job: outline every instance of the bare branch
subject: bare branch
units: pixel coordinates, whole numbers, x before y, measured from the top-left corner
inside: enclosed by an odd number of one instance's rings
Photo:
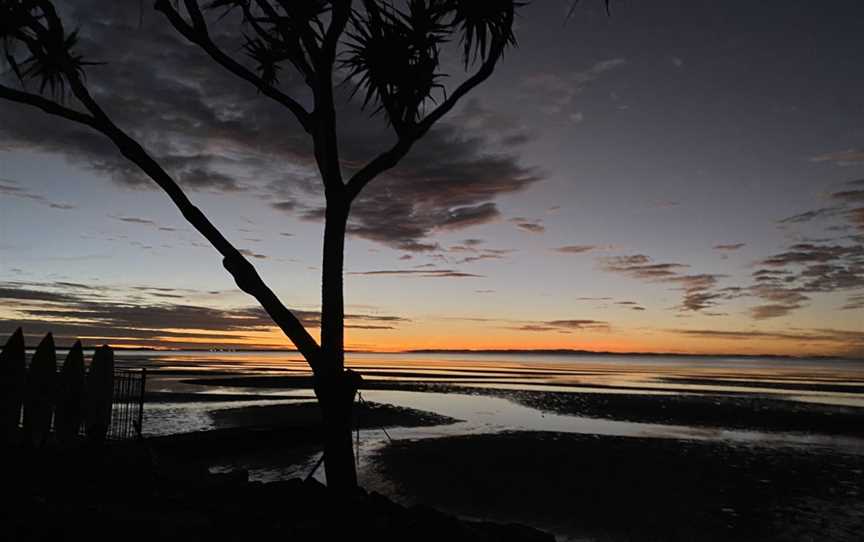
[[[325,35],[321,51],[323,59],[331,68],[335,61],[338,43],[350,19],[352,0],[340,0],[333,2],[333,12],[330,24]]]
[[[422,137],[429,129],[445,115],[452,110],[459,100],[491,76],[506,47],[506,41],[501,41],[496,43],[492,47],[492,52],[476,73],[466,80],[437,107],[418,124],[416,130],[416,138]]]
[[[310,36],[308,31],[300,30],[300,39],[295,41],[291,35],[291,29],[280,23],[278,14],[267,0],[256,0],[256,3],[269,19],[269,20],[282,36],[282,40],[277,40],[282,46],[289,47],[293,50],[292,62],[295,66],[304,76],[310,87],[314,85],[316,72],[313,66],[317,52],[317,45],[314,39],[314,35]],[[244,7],[244,13],[248,13],[246,17],[260,35],[260,26],[251,15],[248,8]]]
[[[65,118],[69,120],[95,128],[96,124],[94,117],[67,107],[39,95],[17,90],[0,84],[0,98],[35,107],[49,114]]]
[[[308,26],[303,25],[293,30],[298,33],[308,56],[314,61],[318,54],[319,50],[319,46],[315,32]],[[282,24],[280,24],[280,17],[268,0],[255,0],[256,3],[268,17],[270,17],[273,23],[287,39],[290,39],[290,33],[291,29],[287,28]]]
[[[201,211],[188,198],[171,176],[131,137],[113,123],[87,90],[74,66],[68,66],[65,71],[72,93],[90,113],[89,115],[69,108],[42,97],[0,85],[0,98],[35,107],[49,114],[61,117],[91,127],[109,138],[126,158],[135,164],[165,191],[187,221],[206,238],[223,257],[223,265],[232,276],[240,289],[256,298],[275,322],[294,343],[313,369],[317,370],[320,363],[320,348],[296,316],[286,307],[263,281],[253,266],[218,230]]]
[[[334,3],[330,23],[322,40],[322,45],[315,57],[316,80],[313,89],[315,100],[315,128],[313,132],[314,152],[325,189],[325,197],[335,205],[342,205],[345,189],[339,156],[339,137],[336,128],[336,119],[333,77],[333,69],[336,59],[336,52],[339,40],[344,32],[351,15],[351,0],[341,0]]]
[[[352,201],[357,198],[365,186],[372,180],[382,173],[396,166],[399,162],[410,150],[417,138],[404,137],[399,139],[397,143],[391,148],[378,156],[354,174],[349,181],[346,186],[348,201]]]
[[[238,287],[243,291],[257,299],[273,320],[292,341],[314,370],[318,370],[320,348],[299,320],[278,298],[275,294],[263,281],[255,268],[218,230],[209,220],[198,207],[194,206],[179,186],[139,144],[105,117],[98,122],[96,128],[110,139],[125,157],[135,164],[162,188],[181,212],[186,220],[207,239],[223,257],[223,265],[233,277]],[[73,82],[73,91],[77,97],[84,87]]]
[[[269,84],[218,48],[210,37],[202,14],[195,0],[185,0],[193,23],[191,26],[171,4],[170,0],[157,0],[155,6],[156,10],[163,13],[175,29],[179,32],[189,41],[199,46],[214,60],[225,68],[239,77],[253,84],[260,92],[288,108],[295,116],[306,131],[311,132],[311,115],[299,102]]]

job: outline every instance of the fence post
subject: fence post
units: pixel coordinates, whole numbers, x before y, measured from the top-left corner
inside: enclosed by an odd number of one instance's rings
[[[47,440],[50,431],[54,402],[56,394],[56,352],[52,333],[48,333],[39,344],[32,359],[27,373],[24,404],[24,433],[28,444],[37,447],[43,446]]]
[[[110,425],[113,396],[113,350],[107,346],[102,346],[95,350],[87,378],[87,399],[86,430],[88,439],[98,442],[104,441]]]
[[[54,428],[57,439],[61,444],[69,443],[77,437],[82,423],[83,415],[85,384],[84,359],[81,342],[77,341],[69,352],[63,365],[60,375],[60,382],[57,402],[55,412],[55,419]]]
[[[140,382],[140,392],[138,405],[137,422],[136,427],[135,427],[138,438],[142,438],[143,428],[143,418],[145,394],[146,385],[147,369],[142,367]]]
[[[25,346],[22,329],[19,327],[10,337],[0,352],[0,444],[14,442],[18,434],[18,429],[21,418],[21,411],[23,400],[26,375]]]
[[[113,349],[105,345],[95,350],[89,370],[85,372],[83,348],[78,340],[69,351],[59,374],[57,370],[56,351],[52,333],[48,333],[39,344],[28,367],[23,332],[19,327],[10,337],[0,352],[0,445],[22,443],[32,447],[40,447],[46,444],[53,429],[57,443],[68,444],[82,434],[92,441],[101,442],[108,438],[125,439],[143,436],[143,422],[147,369],[142,367],[140,373],[124,370],[115,373]]]

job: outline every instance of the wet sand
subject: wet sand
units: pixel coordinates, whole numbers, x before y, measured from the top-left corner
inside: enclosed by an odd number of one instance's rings
[[[771,448],[680,440],[589,436],[554,433],[522,432],[396,442],[380,451],[375,462],[381,475],[396,484],[396,497],[404,502],[428,504],[459,515],[490,520],[523,522],[574,539],[607,540],[859,540],[864,528],[864,457],[816,449]]]
[[[808,446],[795,447],[734,444],[725,441],[603,436],[547,432],[511,432],[414,440],[402,439],[374,449],[369,471],[364,477],[367,489],[380,491],[407,504],[425,504],[465,517],[490,521],[523,523],[559,534],[559,540],[859,540],[864,528],[864,450]],[[372,381],[367,388],[495,396],[547,413],[615,420],[700,427],[864,437],[864,408],[807,403],[757,394],[730,393],[654,395],[512,390],[420,382]],[[160,439],[185,455],[202,458],[226,471],[239,467],[262,474],[262,479],[281,479],[308,473],[310,458],[319,453],[317,405],[309,402],[286,405],[248,406],[210,411],[216,430]],[[429,426],[456,421],[432,413],[385,405],[366,405],[358,414],[360,428]],[[259,398],[275,399],[265,389],[307,389],[309,379],[268,376],[201,380],[198,384],[263,389]],[[217,396],[226,401],[250,398],[233,392]]]
[[[241,407],[213,411],[209,413],[215,424],[215,430],[201,431],[148,438],[150,445],[159,452],[174,457],[190,457],[207,458],[209,463],[228,461],[240,465],[256,456],[256,463],[264,463],[268,457],[277,457],[280,464],[291,464],[290,457],[300,461],[319,451],[321,418],[320,409],[313,401],[291,404]],[[453,423],[459,420],[424,411],[370,402],[355,406],[355,426],[365,430],[394,427],[414,427],[433,426]]]
[[[636,422],[752,430],[864,437],[864,408],[813,403],[784,399],[780,396],[727,392],[690,394],[672,393],[663,395],[657,394],[621,393],[621,388],[614,388],[618,393],[601,393],[605,389],[597,388],[599,393],[575,391],[571,392],[557,391],[512,390],[478,386],[410,381],[368,381],[364,381],[364,389],[451,393],[498,396],[538,410],[560,414]],[[188,380],[189,384],[278,389],[308,389],[311,380],[305,377],[265,376]],[[841,391],[844,386],[833,386]],[[653,388],[649,391],[663,391]]]
[[[316,402],[309,402],[281,405],[255,406],[218,410],[210,414],[218,428],[242,426],[266,425],[272,427],[312,427],[320,425],[322,421],[320,409]],[[354,412],[355,426],[363,429],[398,426],[403,427],[415,427],[441,425],[459,421],[449,417],[418,410],[371,402],[355,403]]]
[[[860,378],[852,382],[811,376],[796,378],[787,377],[782,381],[775,381],[758,378],[749,380],[731,375],[704,378],[656,375],[653,379],[635,381],[618,384],[600,383],[589,378],[608,374],[589,371],[530,371],[508,372],[471,369],[462,374],[451,372],[446,374],[414,370],[408,371],[390,371],[374,370],[364,373],[363,389],[414,389],[421,390],[429,386],[507,384],[549,385],[559,388],[593,388],[599,390],[617,390],[686,392],[695,390],[728,395],[757,393],[763,390],[818,392],[856,394],[864,393],[864,385],[860,385]],[[182,379],[185,384],[280,389],[311,389],[313,381],[310,375],[280,375],[230,376],[215,374]]]
[[[538,410],[562,414],[636,422],[752,430],[864,437],[864,408],[807,403],[770,397],[715,394],[709,395],[650,395],[488,390],[481,390],[477,393],[492,393]]]

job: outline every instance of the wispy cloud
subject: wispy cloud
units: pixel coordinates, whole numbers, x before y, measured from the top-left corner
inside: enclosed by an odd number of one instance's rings
[[[674,263],[654,263],[648,256],[641,254],[636,255],[622,256],[614,256],[601,258],[601,265],[603,269],[610,272],[623,274],[637,279],[650,280],[669,278],[677,276],[680,271],[689,267],[689,265]]]
[[[720,301],[729,297],[728,293],[714,290],[720,280],[724,275],[717,274],[687,274],[683,272],[691,266],[678,263],[655,263],[649,256],[642,254],[604,257],[599,259],[601,266],[605,271],[624,275],[644,281],[679,285],[684,294],[679,310],[687,311],[699,311],[714,306]]]
[[[843,310],[853,310],[864,309],[864,294],[857,294],[849,297],[845,305],[840,308]]]
[[[781,341],[804,344],[815,343],[829,343],[839,347],[848,354],[855,355],[864,355],[864,331],[854,331],[838,329],[818,329],[794,329],[779,331],[747,330],[681,329],[674,329],[669,331],[684,336],[719,339],[740,340],[764,340]]]
[[[251,250],[247,249],[239,249],[239,251],[242,255],[253,258],[262,260],[268,258],[268,256],[263,254],[257,253]]]
[[[594,251],[601,250],[607,248],[599,245],[567,245],[565,246],[558,247],[551,249],[555,252],[563,254],[582,254]]]
[[[746,246],[746,243],[735,243],[733,244],[718,244],[713,246],[713,250],[725,251],[729,252],[738,250]]]
[[[537,234],[545,233],[546,229],[541,219],[531,219],[524,217],[514,217],[508,220],[515,225],[520,230],[528,233]]]
[[[542,112],[552,115],[557,115],[568,110],[575,115],[580,112],[572,110],[575,97],[581,93],[587,86],[596,81],[606,74],[627,64],[627,60],[623,58],[613,58],[598,62],[584,70],[567,73],[549,72],[535,73],[524,78],[522,86],[534,96],[541,95],[540,108]]]
[[[777,222],[782,225],[807,223],[812,221],[832,219],[843,219],[854,228],[864,233],[864,179],[844,183],[844,188],[828,195],[828,199],[839,203],[806,211],[782,219]],[[836,226],[832,229],[844,229],[844,226]]]
[[[774,318],[784,316],[804,306],[812,294],[823,292],[855,291],[864,287],[864,246],[860,243],[854,242],[850,244],[824,243],[798,243],[790,246],[786,251],[773,255],[758,262],[759,267],[752,274],[755,284],[748,290],[751,294],[769,303],[752,308],[752,316],[757,319]],[[850,298],[850,304],[854,306],[855,302]]]
[[[359,272],[351,272],[346,274],[356,276],[381,277],[401,277],[434,278],[483,278],[483,275],[474,274],[450,269],[414,269],[412,270],[379,270]]]
[[[33,202],[53,209],[62,210],[69,210],[77,208],[76,204],[54,201],[45,196],[35,193],[24,188],[18,182],[7,179],[0,178],[0,195],[28,200]]]
[[[131,216],[123,216],[109,215],[110,218],[124,223],[148,226],[163,232],[175,232],[179,230],[177,228],[161,225],[150,219]]]
[[[78,338],[85,338],[90,345],[106,342],[117,345],[129,344],[163,346],[168,342],[176,346],[195,346],[193,339],[210,341],[214,344],[231,344],[239,333],[265,332],[276,327],[261,307],[243,306],[226,308],[176,301],[186,297],[207,298],[209,293],[203,291],[145,286],[106,287],[59,281],[55,282],[0,282],[0,306],[14,306],[15,316],[0,316],[0,335],[22,325],[31,337],[51,331],[62,342],[69,343]],[[346,316],[346,327],[358,329],[389,329],[410,320],[395,315],[348,312]],[[320,327],[320,312],[296,309],[295,313],[306,326]],[[286,338],[283,346],[290,347]]]
[[[575,331],[595,330],[610,331],[610,326],[608,322],[588,319],[566,319],[564,320],[554,320],[523,323],[517,326],[507,328],[518,331],[537,332],[548,332],[571,333]]]
[[[639,303],[632,301],[628,301],[616,301],[614,304],[626,307],[632,310],[641,311],[646,310]]]
[[[845,150],[825,153],[811,158],[811,161],[816,162],[829,162],[843,166],[852,166],[864,163],[864,150],[854,149],[849,149]]]
[[[450,246],[441,254],[434,255],[447,263],[463,264],[489,260],[500,260],[505,259],[518,251],[515,249],[504,249],[488,248],[481,246],[486,242],[479,239],[466,239],[460,244]],[[455,259],[451,258],[456,255]]]
[[[783,224],[790,224],[810,222],[817,219],[837,216],[841,214],[842,210],[842,206],[834,206],[832,207],[825,207],[796,214],[779,220],[778,223]]]
[[[103,61],[92,83],[98,100],[120,126],[134,127],[137,140],[187,189],[220,193],[242,191],[271,203],[271,208],[309,220],[320,220],[323,201],[313,149],[308,135],[275,104],[266,99],[250,100],[248,88],[205,56],[191,53],[183,38],[167,26],[145,20],[146,31],[129,32],[129,16],[137,18],[138,4],[106,9],[98,2],[81,0],[65,5],[69,20],[92,21],[81,34],[80,49],[85,56]],[[517,150],[532,139],[519,123],[474,101],[435,126],[398,166],[380,177],[353,203],[349,230],[352,235],[411,252],[438,250],[432,235],[500,220],[497,198],[531,187],[544,178],[544,172],[523,163]],[[154,190],[156,186],[102,137],[74,123],[60,123],[22,107],[0,104],[0,139],[17,148],[59,154],[121,185]],[[348,85],[335,90],[340,126],[340,152],[346,176],[392,146],[392,130],[381,118],[371,118],[351,98]],[[228,17],[220,23],[220,36],[227,50],[235,51],[243,47],[239,22]],[[285,81],[285,92],[302,95],[304,85],[299,81]],[[159,77],[152,77],[152,65],[158,59]]]

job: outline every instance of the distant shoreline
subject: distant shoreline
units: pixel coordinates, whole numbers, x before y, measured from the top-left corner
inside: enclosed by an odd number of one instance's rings
[[[411,349],[398,351],[352,350],[346,350],[346,354],[385,354],[389,355],[410,354],[444,354],[519,355],[533,356],[550,355],[572,356],[639,357],[678,357],[711,359],[716,358],[758,359],[788,359],[792,360],[805,359],[837,361],[864,361],[864,358],[856,358],[822,355],[806,355],[798,356],[775,354],[739,354],[729,353],[705,354],[670,352],[617,352],[570,349]],[[204,349],[143,347],[139,348],[119,347],[111,347],[117,352],[152,352],[165,353],[180,352],[203,353],[281,353],[300,354],[297,349]],[[85,351],[94,351],[97,346],[83,346]],[[71,346],[58,346],[57,350],[69,350]],[[34,352],[36,347],[26,347],[28,352]]]

